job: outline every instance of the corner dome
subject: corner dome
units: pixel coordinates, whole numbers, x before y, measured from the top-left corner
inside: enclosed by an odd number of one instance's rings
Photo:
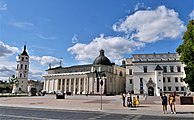
[[[100,55],[94,60],[93,65],[112,65],[110,61],[104,54],[104,50],[102,48],[100,51]]]

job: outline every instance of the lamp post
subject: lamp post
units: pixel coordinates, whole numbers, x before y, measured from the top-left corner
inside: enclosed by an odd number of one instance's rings
[[[100,80],[101,92],[101,99],[100,106],[100,110],[102,110],[102,87],[104,83],[103,82],[102,77],[104,80],[106,76],[105,73],[96,71],[95,70],[97,79],[99,76]]]
[[[102,78],[100,82],[101,88],[101,111],[102,109],[102,91],[103,81]]]

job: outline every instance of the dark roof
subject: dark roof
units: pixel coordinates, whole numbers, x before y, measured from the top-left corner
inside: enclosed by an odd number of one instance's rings
[[[158,64],[155,69],[156,70],[163,70]]]
[[[104,50],[102,48],[100,51],[100,55],[94,60],[93,65],[112,65],[110,61],[104,54]]]
[[[29,56],[27,52],[26,51],[26,45],[24,45],[24,49],[22,53],[20,54],[22,55]]]

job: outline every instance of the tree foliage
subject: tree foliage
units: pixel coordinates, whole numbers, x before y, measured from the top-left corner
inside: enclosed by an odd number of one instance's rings
[[[9,83],[13,85],[11,86],[16,85],[14,86],[18,87],[19,83],[18,79],[16,79],[18,78],[13,75],[11,79],[9,79]]]
[[[185,79],[184,79],[187,84],[188,82],[189,87],[191,91],[194,91],[194,20],[190,20],[187,26],[187,29],[182,39],[183,39],[183,43],[175,50],[179,53],[180,57],[180,60],[187,66],[183,69],[185,69],[186,77]]]

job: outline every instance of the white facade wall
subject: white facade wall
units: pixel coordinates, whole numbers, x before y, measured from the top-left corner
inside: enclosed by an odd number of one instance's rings
[[[172,92],[182,93],[187,91],[187,84],[184,83],[186,82],[181,81],[185,76],[184,69],[184,65],[180,62],[178,54],[173,54],[170,53],[166,54],[134,54],[132,58],[126,59],[126,91],[134,91],[135,94],[140,94],[140,79],[142,79],[143,85],[143,94],[148,94],[148,87],[150,87],[150,84],[154,89],[154,95],[159,96],[161,92],[169,93]],[[161,70],[155,70],[157,66],[158,65],[163,69]],[[144,72],[144,66],[148,67],[147,68],[147,72]],[[166,67],[167,71],[164,71],[164,67]],[[150,78],[153,83],[149,83]],[[171,71],[171,70],[173,66],[173,71]],[[179,72],[178,68],[179,69],[181,70]],[[132,71],[131,73],[130,75],[130,71]],[[167,80],[170,79],[170,81]]]

